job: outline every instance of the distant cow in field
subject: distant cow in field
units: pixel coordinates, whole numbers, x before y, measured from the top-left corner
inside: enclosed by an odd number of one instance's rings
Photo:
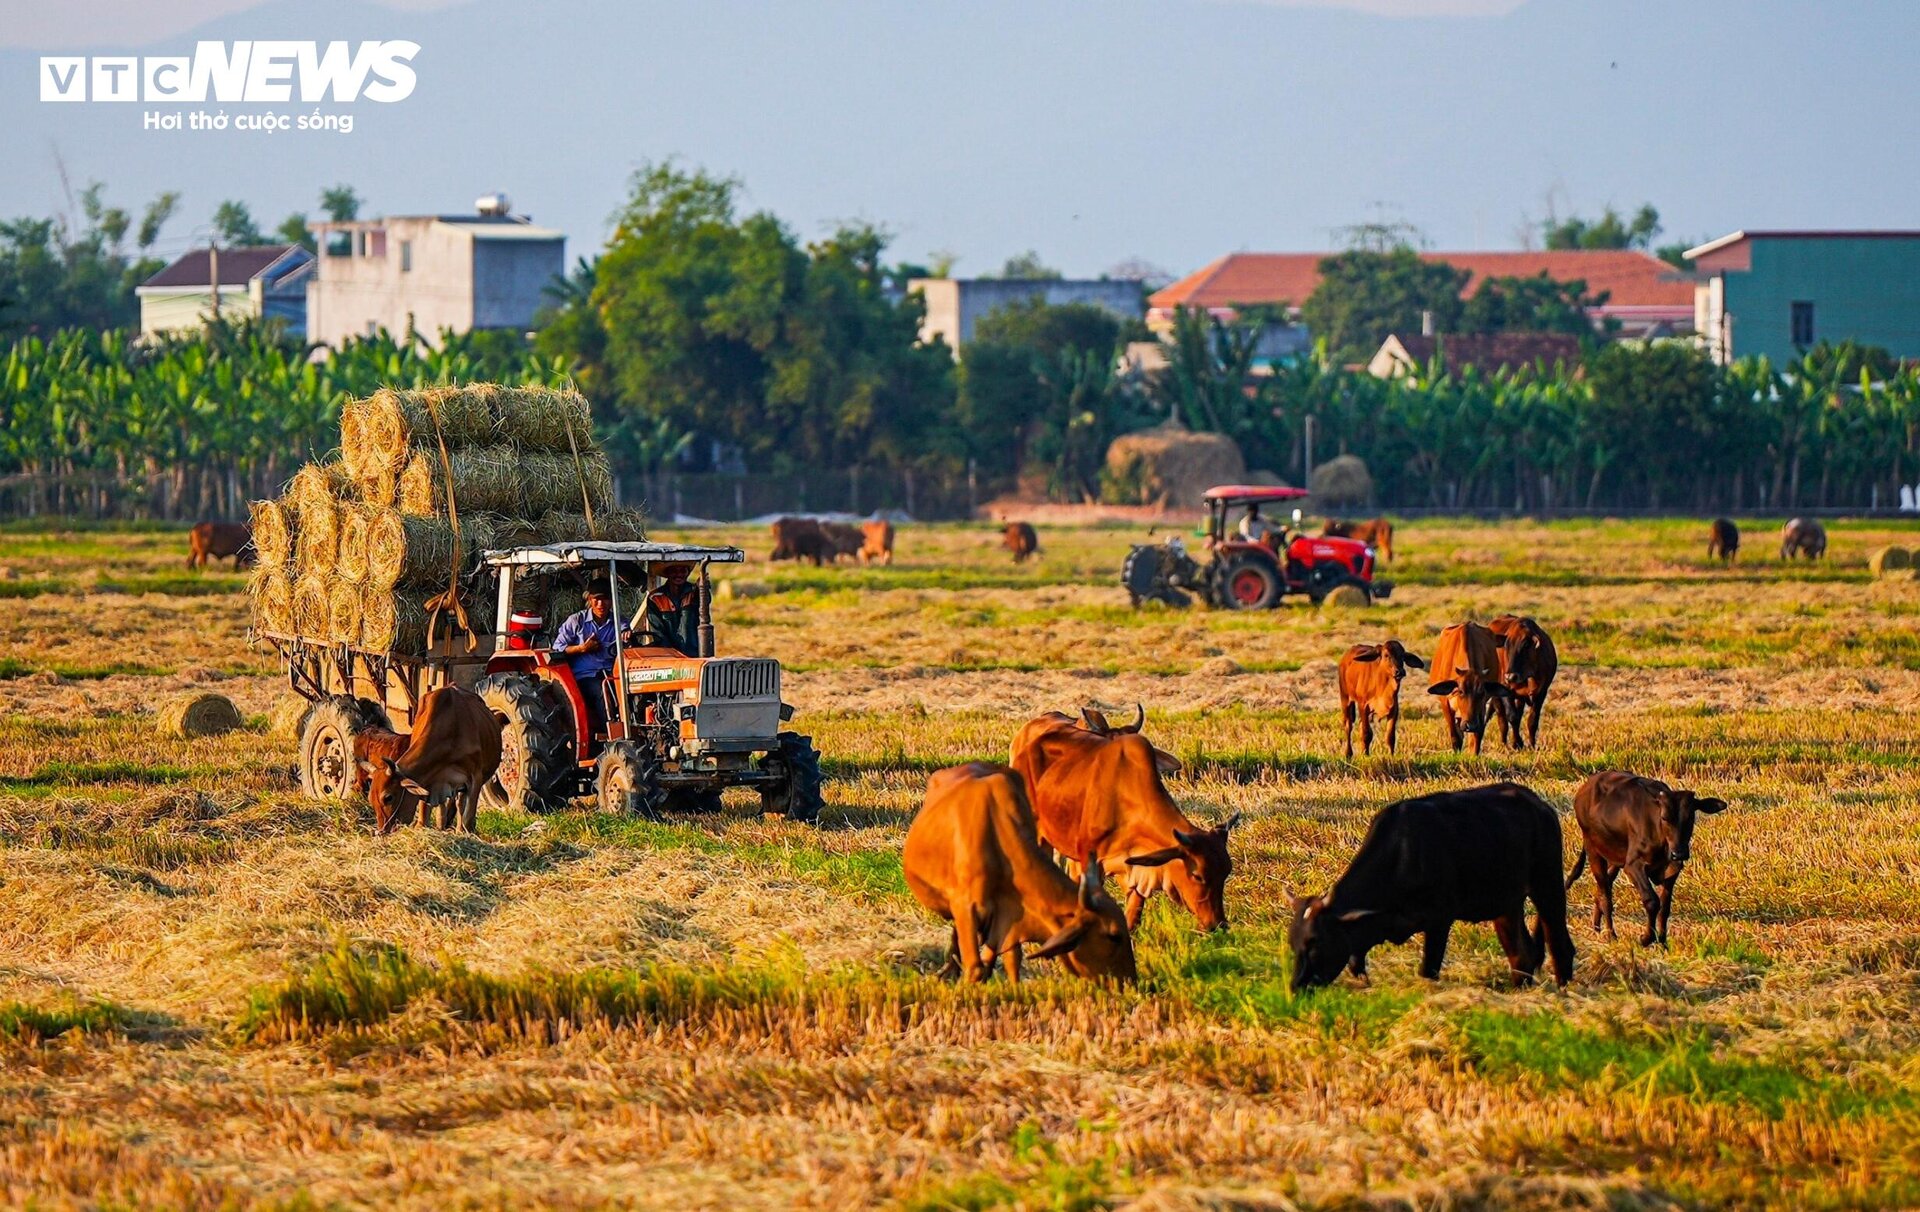
[[[1358,852],[1331,890],[1317,898],[1294,897],[1290,942],[1294,957],[1294,990],[1329,984],[1344,967],[1364,978],[1368,950],[1385,942],[1402,943],[1418,932],[1424,936],[1420,976],[1438,978],[1454,922],[1493,922],[1515,985],[1530,983],[1549,952],[1557,982],[1564,987],[1573,974],[1574,949],[1566,924],[1565,887],[1560,878],[1561,830],[1557,813],[1531,790],[1512,782],[1460,791],[1437,793],[1387,805],[1376,815]],[[1531,898],[1537,917],[1531,936],[1525,926],[1525,907]]]
[[[1493,702],[1501,737],[1511,748],[1536,747],[1541,712],[1557,672],[1557,651],[1550,635],[1531,618],[1503,614],[1486,625],[1500,642],[1499,657],[1502,683],[1510,694]],[[1523,739],[1522,733],[1523,716],[1527,728]]]
[[[1712,521],[1708,543],[1708,558],[1730,563],[1736,561],[1740,542],[1740,534],[1737,526],[1731,519],[1719,518]]]
[[[1099,859],[1091,856],[1077,885],[1041,848],[1035,819],[1017,772],[989,763],[973,763],[936,772],[929,781],[925,802],[909,828],[901,858],[906,882],[919,903],[954,926],[947,969],[973,983],[984,980],[996,956],[1004,961],[1009,979],[1019,980],[1022,944],[1039,944],[1036,958],[1058,957],[1076,975],[1132,981],[1137,976],[1129,929],[1119,905],[1104,893]]]
[[[1038,537],[1034,527],[1028,522],[1009,522],[1004,524],[1002,544],[1011,552],[1016,563],[1021,563],[1039,551]]]
[[[1486,627],[1471,621],[1446,627],[1438,637],[1429,669],[1430,682],[1427,693],[1441,697],[1442,712],[1453,750],[1460,753],[1466,736],[1472,736],[1474,754],[1480,755],[1488,714],[1493,700],[1510,695],[1501,678],[1500,640]]]
[[[895,537],[895,529],[892,522],[884,519],[876,519],[863,522],[861,526],[863,540],[859,555],[863,564],[877,563],[888,565],[892,563]]]
[[[828,561],[837,563],[840,557],[858,558],[865,541],[863,529],[846,523],[821,522],[820,530],[828,545],[827,555]]]
[[[247,524],[203,521],[193,526],[189,533],[189,557],[187,563],[189,569],[204,568],[214,559],[233,558],[235,570],[254,564],[257,559],[250,528]]]
[[[1793,518],[1782,528],[1781,557],[1785,561],[1802,554],[1809,560],[1823,558],[1827,545],[1827,536],[1823,526],[1817,520],[1808,518]]]
[[[1618,771],[1602,771],[1588,778],[1575,792],[1574,813],[1582,835],[1582,849],[1564,885],[1570,891],[1584,866],[1591,862],[1596,893],[1592,925],[1614,939],[1612,885],[1623,869],[1642,898],[1648,921],[1641,945],[1666,944],[1674,887],[1691,853],[1691,841],[1698,813],[1717,813],[1728,807],[1724,800],[1699,796],[1692,791],[1672,788],[1663,782]]]
[[[1167,792],[1161,776],[1179,771],[1181,763],[1140,736],[1144,713],[1131,725],[1114,728],[1100,712],[1088,710],[1079,721],[1058,712],[1044,714],[1023,726],[1012,745],[1010,763],[1028,785],[1042,836],[1062,857],[1081,864],[1097,853],[1128,886],[1127,921],[1137,928],[1145,901],[1156,892],[1166,892],[1189,910],[1203,930],[1223,929],[1228,924],[1223,891],[1232,867],[1227,838],[1240,819],[1237,813],[1218,826],[1206,829],[1185,816]]]
[[[1321,533],[1325,536],[1349,537],[1374,547],[1385,563],[1392,560],[1393,524],[1383,516],[1363,522],[1346,521],[1330,518],[1326,520]]]
[[[354,735],[355,756],[369,780],[368,798],[375,811],[377,832],[385,836],[397,825],[411,824],[418,811],[422,825],[432,824],[429,814],[437,807],[439,828],[453,828],[457,817],[460,830],[471,833],[477,831],[477,806],[482,789],[494,776],[501,760],[504,717],[490,710],[479,696],[456,687],[446,687],[427,694],[409,736],[373,728]]]
[[[807,560],[818,567],[833,557],[833,546],[817,520],[809,518],[783,517],[772,522],[773,549],[768,558],[773,561],[790,559]]]
[[[1384,720],[1388,753],[1395,753],[1399,712],[1399,694],[1406,668],[1425,669],[1425,664],[1416,656],[1406,651],[1398,640],[1389,640],[1382,644],[1353,646],[1339,661],[1338,682],[1342,716],[1346,733],[1345,756],[1350,760],[1353,756],[1353,734],[1356,718],[1360,726],[1363,753],[1370,754],[1374,720]]]

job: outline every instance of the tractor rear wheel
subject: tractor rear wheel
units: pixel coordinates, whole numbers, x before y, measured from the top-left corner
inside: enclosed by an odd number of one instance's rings
[[[761,760],[763,765],[780,771],[784,776],[780,781],[760,789],[762,813],[776,813],[798,822],[816,822],[824,804],[819,756],[809,736],[784,731],[779,736],[779,749]]]
[[[506,719],[501,735],[502,751],[499,769],[483,791],[484,802],[491,808],[542,814],[565,806],[573,788],[573,734],[564,704],[549,684],[524,674],[493,674],[481,679],[474,689],[490,709]]]
[[[1215,600],[1228,609],[1251,610],[1271,608],[1277,604],[1283,591],[1283,585],[1278,571],[1271,562],[1256,556],[1246,556],[1226,564],[1217,572]]]
[[[652,821],[659,820],[668,794],[659,782],[660,764],[655,755],[630,741],[620,740],[607,743],[596,763],[596,797],[599,809],[604,813],[635,816]]]
[[[390,722],[384,711],[371,701],[346,695],[334,695],[314,702],[305,715],[300,735],[300,776],[302,791],[311,796],[334,800],[347,800],[362,794],[364,782],[354,752],[354,736],[373,727],[390,729]]]

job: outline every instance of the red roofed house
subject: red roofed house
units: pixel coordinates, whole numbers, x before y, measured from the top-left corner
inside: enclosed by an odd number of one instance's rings
[[[1574,251],[1420,252],[1422,260],[1447,263],[1472,274],[1462,294],[1470,295],[1484,277],[1534,277],[1543,273],[1558,281],[1584,281],[1589,295],[1607,294],[1606,303],[1589,311],[1597,325],[1607,320],[1618,321],[1621,336],[1639,337],[1691,332],[1694,319],[1694,286],[1669,265],[1643,252],[1628,250],[1580,250]],[[1239,307],[1254,305],[1284,305],[1297,310],[1313,292],[1320,279],[1318,263],[1330,253],[1233,253],[1221,258],[1149,297],[1148,326],[1163,333],[1171,328],[1175,310],[1198,307],[1227,318]],[[1304,349],[1307,335],[1301,332],[1298,344]]]

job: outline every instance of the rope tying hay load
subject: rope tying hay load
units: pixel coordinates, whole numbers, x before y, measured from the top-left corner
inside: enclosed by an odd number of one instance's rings
[[[259,564],[263,566],[280,567],[288,563],[292,553],[292,529],[286,504],[277,500],[253,501],[250,506],[251,530]]]
[[[215,693],[203,692],[172,699],[161,705],[157,712],[158,719],[164,731],[170,735],[186,739],[220,735],[241,727],[244,722],[239,710],[230,699]]]

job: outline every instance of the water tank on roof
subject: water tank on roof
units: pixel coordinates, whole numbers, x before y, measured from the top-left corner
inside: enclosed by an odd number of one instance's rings
[[[510,212],[510,200],[502,191],[481,195],[475,202],[477,213],[486,216],[507,216]]]

